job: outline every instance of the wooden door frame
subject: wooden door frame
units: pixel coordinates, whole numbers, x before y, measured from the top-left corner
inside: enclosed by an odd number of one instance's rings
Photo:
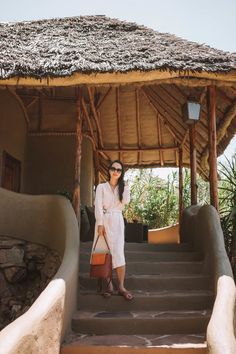
[[[8,151],[3,150],[2,155],[2,171],[1,186],[4,187],[6,176],[6,171],[5,169],[6,165],[6,161],[8,160],[12,161],[16,166],[17,164],[17,177],[18,175],[17,181],[17,185],[15,190],[13,191],[18,192],[20,192],[21,182],[21,161],[17,159],[7,152]]]

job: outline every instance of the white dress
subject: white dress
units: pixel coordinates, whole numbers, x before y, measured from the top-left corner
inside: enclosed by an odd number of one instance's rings
[[[105,230],[106,234],[106,238],[110,249],[112,257],[112,263],[113,269],[121,266],[125,265],[124,248],[124,220],[122,215],[122,211],[125,204],[129,203],[130,199],[130,193],[128,185],[124,187],[123,198],[121,203],[119,199],[118,189],[117,185],[114,192],[108,181],[107,183],[102,183],[97,186],[95,200],[95,218],[96,218],[94,239],[93,246],[98,235],[97,231],[98,229],[98,225],[104,225]],[[99,237],[95,252],[102,252],[107,249],[107,247],[103,237]]]

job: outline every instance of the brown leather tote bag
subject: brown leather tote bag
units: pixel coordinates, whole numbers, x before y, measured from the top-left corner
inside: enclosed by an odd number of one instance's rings
[[[112,276],[112,257],[110,253],[110,249],[107,242],[106,237],[104,236],[108,251],[104,253],[95,253],[95,249],[99,238],[99,236],[98,236],[92,251],[92,255],[90,265],[90,277],[93,278],[111,278]]]

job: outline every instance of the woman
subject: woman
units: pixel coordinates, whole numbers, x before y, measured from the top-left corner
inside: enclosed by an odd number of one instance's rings
[[[122,212],[125,204],[129,203],[130,199],[130,194],[128,185],[124,181],[124,167],[120,160],[115,160],[110,165],[108,169],[108,182],[97,185],[95,200],[95,217],[96,219],[94,243],[99,235],[99,239],[95,250],[99,248],[103,249],[108,249],[107,248],[104,238],[105,236],[108,243],[112,257],[112,266],[116,271],[118,282],[118,293],[123,296],[127,300],[132,300],[133,296],[124,286],[125,272],[124,241],[124,222]],[[107,289],[103,295],[107,297],[112,295],[113,287],[111,282],[109,279]]]

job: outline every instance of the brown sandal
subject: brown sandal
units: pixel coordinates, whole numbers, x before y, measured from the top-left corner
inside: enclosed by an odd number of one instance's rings
[[[113,286],[112,279],[111,279],[107,281],[106,279],[106,288],[104,292],[102,292],[102,295],[106,298],[112,297],[111,296],[113,293]]]
[[[129,301],[133,300],[133,296],[132,293],[131,293],[128,291],[123,291],[119,290],[118,293],[119,295],[124,297],[125,299],[125,300]]]
[[[106,291],[102,293],[102,296],[106,298],[110,298],[113,293],[113,291],[111,290],[106,290]]]

